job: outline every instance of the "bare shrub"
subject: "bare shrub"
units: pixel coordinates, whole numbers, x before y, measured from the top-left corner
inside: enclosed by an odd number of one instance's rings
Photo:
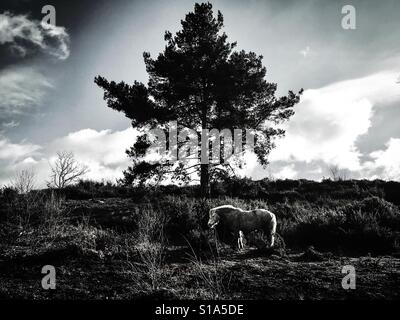
[[[36,192],[34,192],[36,175],[32,169],[26,169],[16,172],[13,178],[10,179],[10,186],[9,191],[14,190],[15,195],[9,199],[9,218],[13,223],[17,223],[20,230],[24,231],[30,224],[33,216],[37,216],[40,211],[39,208],[42,202],[42,197]]]
[[[329,167],[329,172],[332,180],[335,181],[343,181],[348,179],[348,175],[346,171],[344,169],[340,169],[337,165],[334,165]]]
[[[55,161],[54,165],[51,165],[51,172],[50,181],[47,182],[48,187],[52,187],[56,188],[61,189],[77,181],[89,171],[88,167],[78,162],[75,158],[73,152],[60,151],[62,152],[57,152],[57,158]]]
[[[10,181],[11,187],[15,189],[19,194],[27,194],[33,190],[35,186],[35,176],[36,176],[33,170],[31,169],[23,169],[25,170],[18,171],[15,175]]]

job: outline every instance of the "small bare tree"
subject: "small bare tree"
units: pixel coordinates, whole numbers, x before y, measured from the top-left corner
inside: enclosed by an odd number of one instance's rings
[[[18,171],[13,178],[10,179],[10,183],[12,188],[13,188],[20,194],[26,194],[33,190],[35,186],[35,174],[33,170],[31,169],[23,169],[25,170]]]
[[[60,151],[62,152],[57,152],[57,158],[55,161],[54,165],[50,165],[51,167],[51,172],[50,181],[47,182],[48,187],[54,187],[59,189],[63,188],[72,183],[76,181],[87,173],[89,170],[87,166],[80,163],[76,160],[72,152]]]
[[[334,165],[329,167],[329,170],[331,178],[334,181],[340,181],[347,180],[348,177],[346,171],[342,169],[341,169],[336,165]]]
[[[15,189],[20,196],[13,200],[12,207],[13,215],[12,213],[13,219],[17,222],[19,227],[22,231],[29,226],[31,220],[31,216],[36,213],[35,208],[38,199],[38,195],[36,193],[32,192],[35,187],[35,181],[36,175],[32,169],[25,169],[15,173],[14,177],[10,179],[10,184],[11,188]]]

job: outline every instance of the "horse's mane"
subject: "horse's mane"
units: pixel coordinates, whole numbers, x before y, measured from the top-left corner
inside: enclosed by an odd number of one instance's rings
[[[234,210],[239,213],[242,214],[248,214],[254,212],[258,210],[267,210],[265,209],[257,209],[245,210],[241,208],[236,207],[232,205],[223,205],[210,209],[214,212],[215,212],[222,209],[224,211],[223,209],[230,209]]]
[[[238,208],[237,208],[231,205],[223,205],[216,207],[212,208],[212,210],[222,209],[226,208],[235,209],[240,209]]]

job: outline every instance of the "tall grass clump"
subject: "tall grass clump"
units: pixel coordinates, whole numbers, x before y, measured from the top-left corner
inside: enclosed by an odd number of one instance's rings
[[[57,237],[60,233],[64,233],[68,226],[67,216],[66,211],[65,201],[60,195],[56,195],[53,191],[49,198],[44,200],[43,207],[40,218],[42,227],[44,227],[50,237]]]
[[[197,279],[197,284],[200,290],[205,288],[206,298],[217,299],[222,299],[228,293],[232,277],[232,273],[224,267],[223,262],[219,254],[218,249],[213,249],[211,245],[209,247],[211,255],[205,262],[202,259],[195,251],[188,241],[189,246],[191,249],[191,254],[189,254],[189,261],[192,266]]]
[[[136,267],[134,264],[130,264],[133,269],[143,278],[145,279],[144,283],[148,285],[152,291],[159,289],[163,281],[163,270],[165,254],[165,249],[166,243],[164,230],[166,222],[166,217],[163,213],[149,206],[141,211],[138,223],[138,235],[136,249],[139,257],[140,265]]]

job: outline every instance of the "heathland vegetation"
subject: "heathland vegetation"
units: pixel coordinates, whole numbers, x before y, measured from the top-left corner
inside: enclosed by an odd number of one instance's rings
[[[2,189],[0,195],[0,243],[3,287],[0,295],[18,297],[47,296],[39,287],[30,292],[25,277],[34,285],[38,266],[53,264],[61,268],[62,279],[68,278],[68,272],[83,271],[84,283],[95,291],[81,288],[75,279],[63,284],[64,290],[57,291],[60,297],[66,298],[75,290],[81,298],[97,297],[130,298],[157,295],[165,297],[248,297],[245,292],[233,287],[231,277],[235,277],[238,268],[256,268],[252,263],[269,261],[269,268],[278,268],[282,260],[300,264],[299,268],[305,268],[304,261],[331,261],[327,264],[350,258],[367,256],[377,269],[383,256],[399,256],[400,214],[399,207],[400,183],[394,182],[359,180],[338,181],[326,180],[319,182],[303,180],[261,180],[235,179],[211,184],[212,198],[202,198],[199,186],[185,186],[132,187],[83,180],[62,189],[33,190],[22,194],[10,187]],[[231,204],[245,209],[256,208],[268,208],[277,215],[279,237],[276,248],[269,252],[255,249],[261,239],[259,234],[251,235],[248,250],[241,255],[235,250],[226,246],[216,246],[215,236],[207,227],[208,209],[223,204]],[[103,277],[105,271],[116,280],[96,288],[93,277]],[[316,291],[311,298],[333,296],[339,292],[335,291],[329,293]],[[14,277],[25,279],[15,288],[8,272],[15,273]],[[398,277],[393,266],[384,264],[391,277]],[[233,271],[227,259],[239,259]],[[249,285],[258,286],[253,280],[249,274]],[[261,289],[258,297],[266,297]],[[368,264],[365,272],[373,271]],[[392,298],[392,293],[381,293]],[[291,294],[288,288],[286,297]]]

